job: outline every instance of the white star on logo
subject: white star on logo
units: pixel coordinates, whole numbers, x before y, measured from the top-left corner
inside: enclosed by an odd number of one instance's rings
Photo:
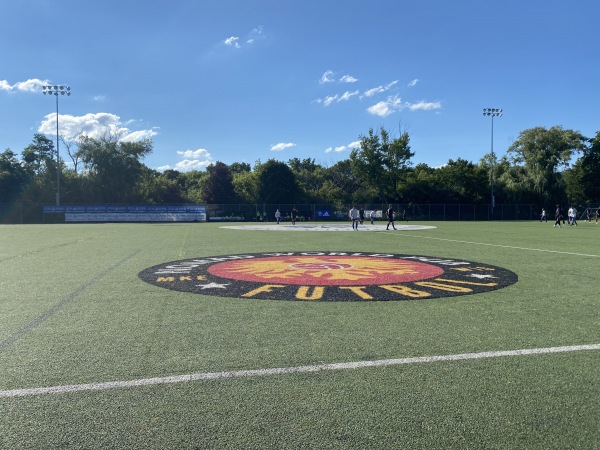
[[[221,284],[212,282],[208,284],[200,284],[195,286],[200,287],[203,289],[201,290],[215,288],[226,289],[225,285],[226,286],[230,284]]]
[[[491,275],[485,274],[471,274],[467,276],[480,279],[493,278],[498,278]]]

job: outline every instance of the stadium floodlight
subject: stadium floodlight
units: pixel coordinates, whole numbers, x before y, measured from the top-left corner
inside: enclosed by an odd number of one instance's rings
[[[44,95],[54,95],[56,98],[56,148],[57,154],[56,159],[57,165],[56,186],[57,184],[56,199],[56,206],[60,206],[60,167],[59,144],[59,104],[58,100],[59,94],[64,95],[71,96],[71,87],[63,85],[53,86],[47,85],[43,87],[42,91]]]
[[[495,207],[494,188],[494,160],[495,160],[493,144],[493,129],[494,117],[501,117],[503,114],[503,110],[498,108],[483,108],[483,115],[491,117],[491,169],[490,173],[491,195],[491,211],[493,217],[494,205]]]

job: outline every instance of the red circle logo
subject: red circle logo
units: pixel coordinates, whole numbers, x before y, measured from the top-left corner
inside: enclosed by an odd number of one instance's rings
[[[382,283],[397,283],[415,281],[436,277],[443,273],[443,268],[422,262],[367,256],[352,256],[301,255],[297,256],[282,256],[221,262],[208,267],[208,273],[222,278],[253,282],[272,283],[282,283],[294,285],[309,285],[313,286],[328,285],[335,285],[346,286]]]

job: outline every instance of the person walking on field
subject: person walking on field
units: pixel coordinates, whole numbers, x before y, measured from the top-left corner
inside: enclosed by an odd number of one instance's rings
[[[370,222],[372,226],[374,223],[374,221],[377,209],[375,209],[370,212]]]
[[[352,222],[352,226],[353,230],[358,230],[359,218],[359,211],[353,206],[351,210],[349,212],[349,218],[350,218]]]
[[[275,213],[275,216],[277,224],[280,224],[281,214],[279,209],[277,209]]]
[[[540,218],[540,222],[545,221],[543,222],[547,222],[547,217],[545,209],[542,209],[541,215]]]
[[[388,219],[388,223],[386,229],[386,230],[390,230],[389,229],[390,224],[392,224],[393,229],[396,230],[394,222],[394,214],[393,205],[390,204],[386,213]]]
[[[555,216],[555,222],[554,227],[558,226],[560,229],[561,225],[561,221],[564,220],[563,217],[563,212],[561,207],[557,203],[556,207]]]

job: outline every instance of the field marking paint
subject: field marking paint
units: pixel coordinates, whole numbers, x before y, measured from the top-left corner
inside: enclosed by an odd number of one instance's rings
[[[221,226],[219,228],[228,229],[258,231],[311,231],[316,232],[327,231],[342,232],[355,231],[350,224],[338,224],[334,225],[328,224],[312,224],[305,223],[294,225],[289,224],[271,225],[243,225]],[[401,231],[422,230],[438,228],[436,226],[426,225],[408,225],[396,224],[396,229]],[[391,231],[383,228],[384,223],[376,225],[362,224],[356,229],[359,231],[373,231],[378,232]]]
[[[337,370],[351,369],[437,362],[442,361],[474,360],[478,359],[517,356],[572,352],[590,350],[600,350],[600,344],[593,344],[500,351],[493,351],[445,355],[364,361],[312,365],[291,367],[217,372],[202,373],[121,381],[47,387],[8,390],[0,391],[0,398],[36,396],[50,394],[60,394],[87,391],[94,391],[155,385],[180,383],[193,381],[244,378]]]
[[[43,313],[16,331],[0,342],[0,353],[33,330],[46,320],[54,315],[76,299],[80,295],[92,286],[96,284],[105,277],[139,252],[138,250],[127,256],[112,266],[106,269],[94,278],[90,280],[62,299]]]
[[[407,235],[398,233],[399,234],[394,233],[395,235],[399,235],[405,237],[427,239],[467,244],[479,245],[496,247],[512,249],[521,250],[552,253],[567,255],[580,256],[591,257],[596,258],[600,258],[600,255],[586,254],[580,253],[551,250],[530,248],[521,247],[487,243],[475,242],[441,238],[422,236],[418,236],[414,234]]]

